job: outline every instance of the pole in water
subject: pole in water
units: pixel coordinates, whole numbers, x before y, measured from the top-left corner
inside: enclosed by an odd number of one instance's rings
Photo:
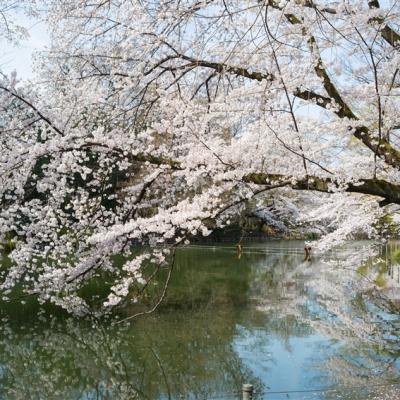
[[[238,259],[240,259],[242,251],[242,247],[240,242],[239,241],[236,245],[236,251]]]
[[[252,400],[253,398],[253,392],[254,390],[253,385],[249,384],[243,384],[242,387],[242,400]]]
[[[304,249],[305,253],[305,257],[304,261],[311,261],[311,250],[312,250],[311,246],[307,245],[305,245]]]

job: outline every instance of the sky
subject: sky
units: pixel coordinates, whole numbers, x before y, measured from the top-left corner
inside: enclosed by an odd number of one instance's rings
[[[49,43],[49,37],[45,23],[33,18],[15,14],[15,22],[20,25],[24,26],[29,31],[29,36],[27,39],[23,40],[17,45],[10,44],[5,41],[0,39],[0,68],[3,72],[8,74],[14,70],[17,70],[17,76],[21,79],[28,79],[33,78],[34,75],[32,67],[32,57],[35,52],[42,50],[44,50]]]

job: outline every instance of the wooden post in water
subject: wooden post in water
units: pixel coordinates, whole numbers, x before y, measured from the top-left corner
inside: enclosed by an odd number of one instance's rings
[[[253,398],[253,392],[254,390],[253,385],[249,384],[243,384],[242,387],[242,400],[252,400]]]

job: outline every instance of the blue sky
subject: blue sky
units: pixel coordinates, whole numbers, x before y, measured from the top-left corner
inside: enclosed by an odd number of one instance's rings
[[[42,50],[44,50],[49,43],[49,37],[45,23],[30,17],[23,16],[15,14],[15,22],[20,25],[24,26],[29,31],[29,37],[25,40],[23,40],[17,45],[10,44],[0,39],[0,69],[7,74],[15,70],[17,71],[17,75],[19,78],[28,79],[33,77],[32,62],[32,57],[35,52]]]

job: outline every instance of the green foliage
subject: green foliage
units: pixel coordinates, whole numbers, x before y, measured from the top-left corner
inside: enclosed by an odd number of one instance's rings
[[[13,239],[13,237],[11,233],[7,233],[9,234],[6,234],[5,239],[3,243],[0,243],[0,249],[1,253],[6,255],[10,254],[13,249],[15,249],[15,243]]]
[[[379,218],[379,219],[376,224],[377,229],[381,231],[383,235],[384,234],[389,237],[393,237],[397,235],[398,233],[398,228],[396,224],[395,224],[393,220],[393,216],[389,215],[384,215],[383,217]]]
[[[379,287],[385,287],[386,285],[386,277],[385,279],[386,274],[379,273],[374,280],[374,283]]]
[[[396,264],[400,264],[400,249],[394,251],[391,257],[392,262]]]
[[[319,235],[315,232],[310,232],[306,234],[306,240],[317,240],[319,237]]]

